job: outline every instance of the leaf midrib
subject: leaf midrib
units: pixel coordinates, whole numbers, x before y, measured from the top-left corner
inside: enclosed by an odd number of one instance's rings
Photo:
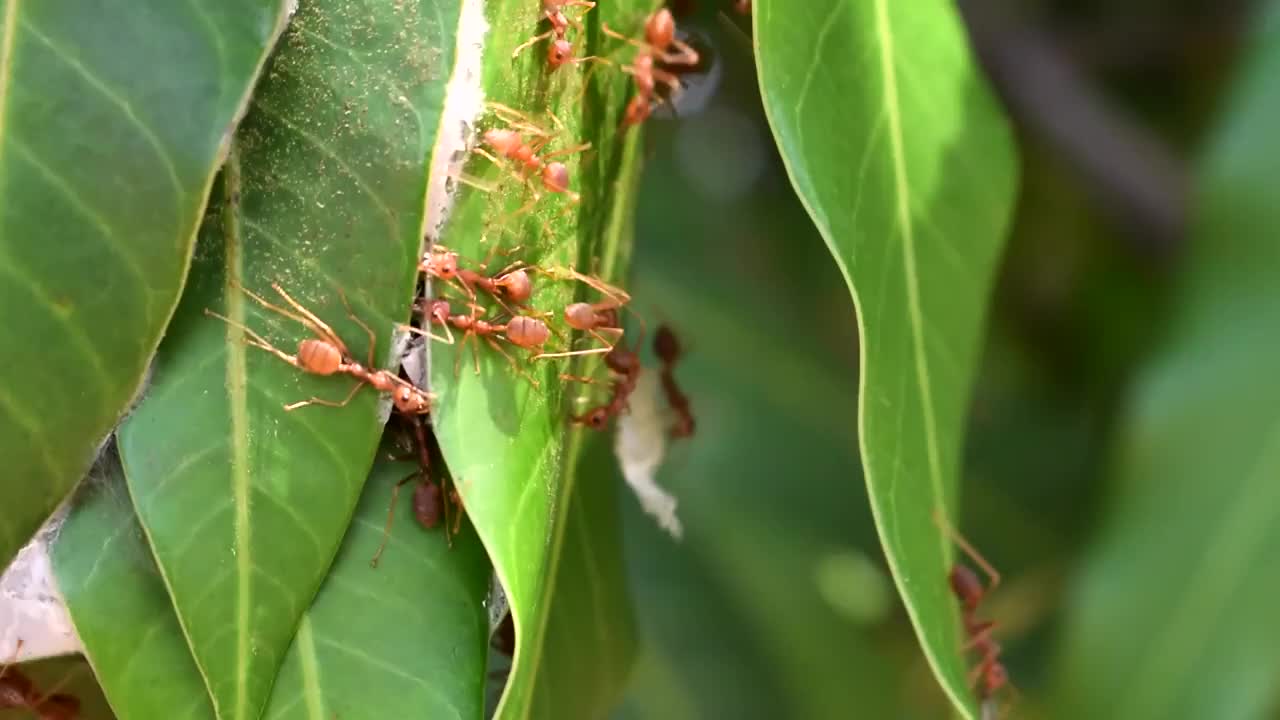
[[[247,716],[248,695],[249,619],[251,596],[251,527],[249,515],[248,439],[249,435],[247,401],[246,345],[240,326],[227,324],[227,344],[226,385],[230,410],[230,432],[232,494],[235,507],[234,534],[236,563],[237,605],[236,696],[234,717],[243,718]],[[241,242],[238,212],[238,199],[240,195],[240,168],[238,143],[234,138],[230,144],[225,168],[224,191],[225,208],[223,222],[225,253],[225,273],[223,294],[228,315],[241,325],[245,319],[244,297],[237,289],[241,284],[242,267]],[[219,700],[214,696],[215,707]]]
[[[12,57],[19,0],[7,0],[3,20],[4,25],[3,36],[0,40],[0,161],[3,161],[3,152],[5,145],[6,122],[8,114],[8,94],[12,73]]]

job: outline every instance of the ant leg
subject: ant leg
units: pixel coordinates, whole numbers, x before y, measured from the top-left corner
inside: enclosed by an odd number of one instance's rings
[[[344,291],[340,287],[338,291],[341,300],[347,312],[349,317],[364,329],[368,336],[369,340],[369,344],[368,361],[366,367],[371,368],[375,367],[375,358],[376,336],[372,328],[355,314],[349,303]]]
[[[330,401],[314,396],[310,399],[285,405],[284,410],[291,411],[313,404],[330,407],[344,407],[352,400],[358,391],[367,381],[362,380],[356,384],[345,398],[339,402]]]
[[[699,64],[700,60],[700,56],[694,48],[688,44],[678,39],[673,39],[671,44],[675,47],[675,52],[664,51],[656,55],[657,59],[666,64],[671,65],[678,65],[693,68]]]
[[[338,348],[344,356],[351,357],[350,352],[346,345],[332,328],[318,317],[286,293],[278,283],[273,283],[272,288],[305,318],[304,324],[311,328],[322,339],[328,340]]]
[[[590,149],[592,146],[592,142],[587,142],[582,144],[572,147],[559,150],[544,154],[542,157],[543,161],[560,156],[569,155]]]
[[[650,50],[650,46],[646,43],[641,42],[617,32],[608,26],[607,22],[601,22],[601,29],[605,34],[616,39],[622,40],[642,50],[646,51]]]
[[[541,41],[551,37],[555,32],[553,29],[531,38],[515,48],[511,55],[514,60],[520,53]]]
[[[377,568],[381,557],[389,540],[394,518],[394,513],[402,486],[420,475],[421,470],[416,470],[395,484],[393,488],[392,495],[384,527],[384,531],[379,545],[370,562],[371,567]]]
[[[981,624],[980,628],[970,636],[969,640],[962,646],[962,651],[967,652],[982,644],[990,641],[995,627],[994,621],[988,621]]]
[[[598,354],[604,354],[609,352],[614,348],[610,347],[602,348],[591,348],[583,350],[552,353],[541,353],[530,358],[531,361],[542,359],[570,357]]]
[[[1001,578],[1000,574],[949,522],[941,511],[935,509],[934,516],[935,522],[944,533],[976,564],[989,576],[990,581],[987,590],[993,590],[1000,584]]]
[[[397,325],[398,330],[426,337],[430,339],[452,345],[454,342],[451,331],[449,331],[449,327],[446,323],[445,328],[448,333],[448,338],[442,338],[428,331],[406,324]]]
[[[571,374],[559,374],[560,379],[574,381],[592,385],[603,385],[604,383],[598,380],[588,377],[569,375]]]
[[[15,647],[10,659],[5,662],[0,668],[0,679],[2,679],[9,670],[12,665],[16,663],[19,655],[24,644],[24,640],[19,637],[16,641]]]
[[[246,336],[245,343],[270,352],[285,362],[305,372],[305,370],[295,356],[284,352],[268,342],[253,330],[244,325],[206,308],[205,314],[222,320],[233,327],[241,330]]]
[[[535,378],[534,378],[521,368],[515,359],[506,351],[492,338],[486,338],[489,345],[506,359],[511,365],[514,370],[531,384],[535,388],[541,387]]]

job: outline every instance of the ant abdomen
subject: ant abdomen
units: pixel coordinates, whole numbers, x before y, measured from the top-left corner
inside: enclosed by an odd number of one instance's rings
[[[329,342],[313,338],[302,340],[299,344],[297,357],[299,362],[307,372],[320,375],[332,375],[340,370],[343,358],[341,352]]]
[[[427,529],[432,529],[438,525],[441,517],[442,509],[442,498],[439,486],[432,482],[422,482],[415,488],[412,503],[414,515],[418,522]]]

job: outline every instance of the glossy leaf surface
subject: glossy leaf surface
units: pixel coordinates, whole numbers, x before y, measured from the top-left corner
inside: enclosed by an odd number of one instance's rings
[[[182,290],[205,198],[232,125],[284,20],[284,0],[173,3],[168,0],[67,2],[10,0],[0,5],[0,287],[0,455],[6,459],[8,481],[0,491],[0,567],[6,564],[90,466],[94,454],[133,398]]]
[[[373,365],[388,366],[388,339],[396,323],[407,320],[422,232],[428,169],[452,61],[457,5],[443,0],[404,3],[322,1],[301,3],[232,143],[226,169],[214,190],[188,288],[158,359],[151,391],[120,432],[120,449],[134,502],[220,718],[242,720],[260,715],[295,629],[334,557],[363,486],[382,427],[374,392],[365,387],[343,409],[315,405],[288,412],[282,406],[313,396],[340,403],[356,383],[350,378],[308,376],[264,351],[247,345],[243,329],[204,314],[209,308],[249,327],[289,354],[310,334],[301,324],[264,309],[235,288],[243,286],[284,304],[270,287],[275,282],[335,329],[354,357],[367,363],[369,338],[345,310],[342,297],[378,337]]]
[[[584,409],[571,401],[583,391],[558,379],[558,372],[598,373],[599,356],[574,362],[522,362],[528,353],[506,344],[520,371],[481,341],[479,375],[472,370],[472,350],[433,344],[432,386],[442,397],[434,420],[442,450],[511,602],[518,638],[512,674],[496,715],[501,718],[595,718],[612,706],[630,665],[632,634],[622,579],[618,528],[603,520],[614,513],[612,479],[575,475],[584,430],[569,426],[568,415]],[[478,155],[469,158],[463,171],[485,188],[466,187],[439,241],[475,264],[492,254],[492,270],[518,259],[550,269],[576,266],[617,284],[624,276],[638,162],[639,132],[618,130],[631,79],[609,67],[566,66],[548,73],[545,40],[512,59],[516,46],[545,29],[536,3],[508,0],[486,5],[491,30],[486,39],[483,80],[487,98],[518,109],[553,137],[543,150],[548,153],[590,141],[590,150],[557,158],[567,164],[580,203],[567,206],[564,196],[546,196],[524,211],[530,196],[512,166],[497,167]],[[602,20],[624,32],[639,33],[650,4],[612,1],[581,16],[586,34],[570,31],[578,56],[605,54],[620,62],[635,52],[599,33]],[[532,308],[549,314],[555,332],[546,347],[564,350],[573,334],[560,318],[563,307],[575,297],[596,301],[601,295],[579,283],[536,274]],[[481,130],[507,125],[492,111],[479,121]],[[458,301],[461,293],[436,283],[437,291]],[[587,489],[577,483],[610,483]]]
[[[992,281],[1013,200],[1014,158],[1008,131],[976,69],[954,4],[940,0],[822,0],[800,4],[771,0],[754,3],[756,52],[766,112],[793,185],[845,276],[857,307],[862,349],[858,431],[867,485],[881,540],[896,581],[930,662],[954,703],[973,717],[977,710],[966,680],[954,600],[945,581],[953,550],[933,518],[950,507],[955,493],[965,416]]]

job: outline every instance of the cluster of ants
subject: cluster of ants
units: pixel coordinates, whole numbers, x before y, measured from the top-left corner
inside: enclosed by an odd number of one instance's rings
[[[80,703],[75,696],[64,693],[46,693],[39,690],[35,683],[18,668],[9,663],[0,666],[0,710],[9,709],[27,710],[39,720],[75,720],[79,717]],[[21,649],[23,641],[19,640],[15,652],[15,657]]]
[[[505,359],[515,372],[536,388],[540,384],[512,354],[511,349],[528,351],[528,362],[600,354],[610,375],[607,401],[580,414],[569,413],[570,422],[601,431],[627,410],[642,369],[639,352],[643,338],[630,347],[623,343],[624,330],[619,315],[632,299],[624,290],[569,267],[540,267],[519,261],[493,273],[488,270],[493,255],[478,264],[436,243],[419,260],[420,286],[438,291],[436,297],[419,296],[412,305],[413,322],[400,330],[456,346],[455,375],[470,341],[477,375],[481,342]],[[412,504],[418,523],[431,529],[443,522],[451,542],[463,512],[457,488],[433,481],[430,471],[432,452],[427,419],[435,396],[400,370],[378,369],[374,360],[375,332],[353,312],[345,294],[339,293],[348,315],[368,335],[369,355],[360,363],[336,331],[277,284],[271,286],[283,303],[279,304],[242,287],[243,292],[261,307],[302,324],[311,334],[290,354],[245,325],[206,308],[206,313],[242,330],[245,343],[260,348],[305,373],[324,376],[345,375],[358,381],[341,401],[313,397],[284,406],[290,411],[311,405],[345,407],[365,384],[390,396],[395,412],[406,421],[418,469],[395,486],[388,516],[388,533],[401,487],[417,477]],[[568,166],[554,158],[590,148],[589,142],[553,152],[543,152],[556,135],[513,107],[491,102],[486,106],[501,125],[484,130],[472,151],[514,176],[534,197],[515,214],[529,210],[547,193],[565,197],[572,206],[580,197],[571,190]],[[682,86],[673,68],[692,69],[700,62],[697,51],[676,37],[675,20],[665,7],[646,18],[644,41],[631,39],[604,25],[604,33],[639,48],[632,62],[620,68],[634,79],[635,93],[624,113],[623,126],[641,123],[656,104],[669,100]],[[596,4],[588,0],[543,0],[541,17],[551,28],[516,48],[514,54],[545,40],[549,41],[547,61],[550,68],[590,60],[613,64],[604,58],[574,58],[569,28],[582,29],[581,16],[571,19],[564,10],[578,6],[589,12]],[[654,352],[661,362],[661,385],[675,419],[669,433],[674,438],[690,437],[696,425],[687,398],[675,381],[674,369],[681,355],[681,345],[671,328],[661,325],[654,335]],[[564,344],[565,332],[556,328],[556,312],[539,312],[530,306],[538,275],[556,282],[580,282],[599,296],[591,302],[573,302],[560,309],[564,331],[580,333],[598,344],[581,350]],[[561,373],[560,379],[597,384],[595,379]],[[660,85],[668,90],[664,98],[657,93]],[[372,559],[376,567],[383,547]]]

